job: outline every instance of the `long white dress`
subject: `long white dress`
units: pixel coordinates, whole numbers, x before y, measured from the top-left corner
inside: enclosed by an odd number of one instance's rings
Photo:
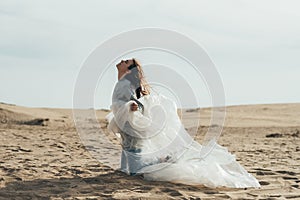
[[[193,185],[202,184],[211,187],[218,187],[222,186],[235,188],[256,187],[261,187],[256,178],[250,174],[236,161],[235,156],[229,153],[227,149],[215,143],[213,150],[206,156],[201,155],[202,145],[195,141],[187,132],[184,128],[177,114],[177,108],[175,102],[168,98],[162,95],[145,95],[138,100],[144,105],[144,111],[130,111],[130,106],[134,101],[129,98],[134,94],[134,90],[127,79],[121,78],[116,85],[113,94],[111,108],[112,112],[107,118],[109,121],[108,129],[121,136],[122,154],[121,159],[120,170],[130,175],[143,174],[144,179],[155,181],[169,181]]]

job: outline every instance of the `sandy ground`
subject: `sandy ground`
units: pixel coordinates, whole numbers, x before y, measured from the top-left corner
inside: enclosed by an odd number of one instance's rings
[[[129,176],[113,169],[106,164],[112,162],[105,159],[116,156],[117,149],[103,149],[105,144],[96,148],[92,145],[87,147],[82,144],[84,139],[80,139],[73,121],[72,111],[68,109],[30,108],[2,103],[0,103],[0,134],[1,138],[0,149],[0,199],[231,199],[300,199],[300,104],[283,104],[261,105],[233,106],[227,107],[226,119],[222,134],[217,142],[228,148],[230,152],[236,155],[238,161],[251,173],[258,179],[262,187],[258,189],[244,189],[210,188],[202,186],[193,186],[164,182],[154,182],[144,181],[141,177]],[[211,109],[179,111],[186,128],[191,131],[197,129],[196,139],[201,141],[210,124]],[[107,124],[103,118],[109,111],[98,110],[96,114],[101,128],[105,130]],[[118,144],[118,140],[105,131],[113,144]],[[103,162],[99,162],[93,155],[101,155],[106,157]],[[196,128],[197,120],[200,119],[200,126]],[[97,146],[98,141],[90,139],[93,143]]]

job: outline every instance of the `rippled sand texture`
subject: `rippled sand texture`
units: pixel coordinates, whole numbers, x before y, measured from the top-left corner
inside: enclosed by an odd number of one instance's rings
[[[102,163],[97,161],[92,155],[105,155],[112,158],[116,157],[118,149],[101,149],[105,144],[96,145],[105,141],[94,140],[96,132],[91,129],[89,140],[93,142],[91,146],[87,147],[92,153],[88,152],[80,140],[73,122],[72,111],[67,109],[30,108],[0,103],[0,134],[1,140],[0,147],[0,199],[112,199],[244,199],[300,199],[300,104],[277,104],[267,105],[233,106],[227,107],[227,116],[224,129],[218,142],[229,149],[243,166],[258,179],[262,186],[260,189],[244,189],[210,188],[202,186],[193,186],[162,182],[148,182],[139,177],[128,176],[121,172],[115,171],[105,164],[105,158]],[[196,140],[201,141],[209,125],[210,109],[185,110],[182,114],[187,130],[197,130]],[[97,110],[98,123],[105,130],[107,124],[103,118],[109,111]],[[107,138],[111,138],[112,144],[118,144],[118,140],[105,131]],[[196,128],[194,122],[199,118],[200,112],[200,126]]]

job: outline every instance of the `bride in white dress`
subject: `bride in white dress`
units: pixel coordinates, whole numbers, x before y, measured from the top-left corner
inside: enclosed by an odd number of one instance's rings
[[[195,141],[187,132],[184,128],[177,114],[177,108],[175,102],[168,98],[162,95],[156,95],[150,94],[150,89],[145,79],[141,65],[136,59],[123,60],[116,65],[118,72],[118,81],[114,89],[111,108],[112,112],[107,118],[109,122],[108,129],[116,134],[121,136],[121,141],[122,149],[120,170],[128,174],[133,175],[142,174],[145,180],[160,181],[169,181],[193,185],[202,184],[211,187],[218,187],[222,186],[235,188],[260,187],[259,182],[250,174],[236,161],[235,156],[229,153],[226,148],[216,144],[210,153],[205,156],[201,155],[202,145]]]

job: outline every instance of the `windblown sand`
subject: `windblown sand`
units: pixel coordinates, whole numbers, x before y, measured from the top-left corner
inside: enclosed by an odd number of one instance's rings
[[[2,103],[0,103],[0,133],[1,137],[0,150],[0,199],[229,199],[300,199],[300,104],[282,104],[260,105],[232,106],[227,107],[225,126],[218,142],[229,150],[246,169],[258,179],[262,187],[258,189],[249,188],[245,189],[209,188],[201,185],[194,186],[164,182],[153,182],[145,181],[140,177],[127,175],[109,167],[105,161],[99,162],[93,155],[99,153],[108,157],[115,158],[114,150],[97,148],[93,149],[93,145],[85,147],[80,139],[73,121],[72,109],[30,108]],[[196,140],[201,141],[209,126],[211,110],[207,108],[203,109],[186,110],[181,113],[183,123],[188,131],[197,130]],[[107,124],[104,117],[109,111],[97,110],[97,116],[100,126],[105,130]],[[118,140],[105,131],[106,137],[110,138],[112,143],[118,145]],[[196,126],[199,118],[200,126]]]

